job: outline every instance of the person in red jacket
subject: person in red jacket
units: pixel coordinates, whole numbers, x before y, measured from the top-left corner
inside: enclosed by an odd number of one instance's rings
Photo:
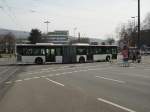
[[[129,51],[127,46],[124,46],[123,51],[122,49],[123,62],[123,66],[128,67],[129,65],[128,61],[129,57]]]

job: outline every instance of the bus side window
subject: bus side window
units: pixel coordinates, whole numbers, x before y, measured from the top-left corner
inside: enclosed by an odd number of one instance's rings
[[[33,55],[39,55],[40,53],[39,54],[39,49],[37,48],[33,48]]]
[[[55,49],[51,49],[51,55],[55,55]]]
[[[111,54],[111,49],[109,48],[106,49],[106,54]]]
[[[46,49],[46,54],[49,55],[50,53],[49,49]]]
[[[41,55],[45,55],[45,50],[43,49],[41,49]]]
[[[106,54],[107,50],[106,48],[102,47],[102,54]]]
[[[77,54],[80,55],[87,55],[87,49],[85,48],[77,48]]]
[[[97,54],[102,54],[102,49],[101,48],[97,48]]]
[[[112,54],[116,54],[117,52],[117,51],[114,47],[112,50]]]
[[[30,55],[28,56],[32,55],[32,49],[24,48],[23,51],[23,55],[26,55],[24,56],[28,55]]]
[[[28,49],[27,51],[27,55],[32,55],[33,53],[33,49]]]

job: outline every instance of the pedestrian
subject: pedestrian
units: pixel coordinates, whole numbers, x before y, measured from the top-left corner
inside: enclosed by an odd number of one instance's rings
[[[139,50],[137,50],[136,55],[137,59],[137,63],[140,63],[141,61],[141,55]]]
[[[136,62],[137,56],[136,55],[136,51],[134,49],[132,52],[132,61],[133,63]]]
[[[123,67],[128,67],[129,65],[128,61],[129,55],[128,47],[126,46],[124,46],[122,51],[123,61]]]

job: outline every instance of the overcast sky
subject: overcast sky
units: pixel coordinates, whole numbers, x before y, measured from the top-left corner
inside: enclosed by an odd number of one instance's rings
[[[42,32],[46,32],[46,24],[44,24],[44,21],[50,21],[49,27],[49,31],[58,30],[68,30],[70,31],[70,35],[74,35],[74,28],[78,28],[75,32],[77,36],[77,32],[81,32],[81,36],[84,36],[103,39],[112,34],[114,35],[116,28],[119,24],[133,20],[133,19],[130,18],[133,16],[137,16],[137,0],[0,0],[0,28],[14,29],[17,30],[29,31],[33,28],[37,28],[41,30]],[[150,0],[141,0],[141,16],[142,20],[150,10]]]

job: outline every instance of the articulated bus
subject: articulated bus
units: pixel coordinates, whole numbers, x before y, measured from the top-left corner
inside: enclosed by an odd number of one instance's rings
[[[37,64],[52,63],[79,63],[90,62],[94,62],[103,60],[105,61],[109,61],[112,59],[117,59],[117,46],[103,45],[98,45],[80,44],[67,45],[57,44],[51,44],[49,43],[45,44],[40,43],[38,44],[17,44],[16,47],[17,61],[23,63]]]

